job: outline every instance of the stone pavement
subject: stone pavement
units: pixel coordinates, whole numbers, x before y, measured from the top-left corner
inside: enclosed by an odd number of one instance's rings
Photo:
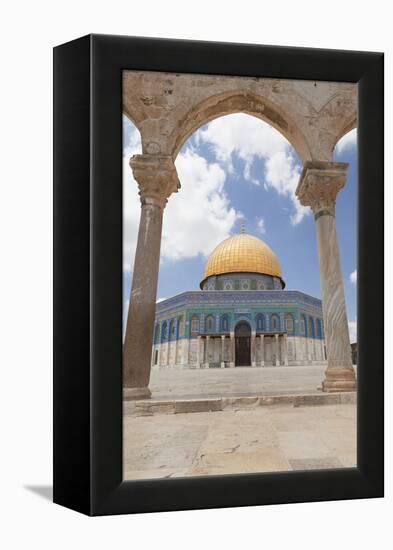
[[[353,467],[356,465],[356,406],[352,404],[295,407],[288,405],[280,405],[214,412],[169,414],[159,414],[151,416],[136,416],[124,414],[124,479],[143,479],[208,475]]]
[[[326,366],[315,366],[267,367],[242,367],[219,369],[186,369],[170,368],[152,369],[150,384],[153,399],[167,400],[172,399],[193,399],[198,398],[251,396],[270,395],[281,395],[315,393],[322,383]]]

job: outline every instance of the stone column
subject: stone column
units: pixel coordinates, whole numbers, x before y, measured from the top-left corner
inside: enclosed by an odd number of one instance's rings
[[[202,341],[201,335],[198,335],[197,342],[197,362],[196,366],[197,368],[201,368],[201,359],[203,360],[203,356],[201,357],[201,339]]]
[[[190,341],[189,338],[184,337],[183,346],[183,355],[182,364],[183,368],[187,368],[187,367],[189,364],[189,345]]]
[[[220,363],[221,368],[225,368],[225,335],[221,335],[221,365]]]
[[[284,365],[287,366],[288,366],[288,354],[287,339],[287,335],[285,332],[283,335],[283,355]]]
[[[126,330],[123,351],[123,375],[124,397],[128,399],[138,399],[150,397],[151,393],[148,387],[150,378],[150,357],[154,326],[162,225],[163,211],[169,196],[178,190],[180,186],[175,166],[171,157],[143,155],[134,155],[130,162],[134,177],[138,184],[141,203],[141,211],[136,252],[133,271],[133,277]]]
[[[208,334],[206,337],[205,353],[205,357],[204,364],[205,368],[209,368],[209,349],[210,337]]]
[[[235,337],[233,332],[231,332],[230,335],[230,367],[233,368],[235,367]]]
[[[252,331],[251,336],[251,365],[252,367],[256,367],[256,332],[254,331]]]
[[[170,350],[170,341],[169,336],[166,342],[165,355],[165,361],[164,365],[167,366],[169,366]]]
[[[264,361],[265,352],[264,349],[264,334],[261,334],[260,337],[260,345],[261,359],[260,363],[261,367],[264,367],[265,362]]]
[[[356,389],[356,381],[351,359],[351,351],[344,293],[336,231],[335,210],[335,205],[337,193],[345,185],[348,163],[343,163],[309,161],[305,163],[296,193],[302,205],[312,207],[316,223],[322,295],[322,303],[328,363],[322,387],[323,391],[329,392],[352,391]]]
[[[276,353],[275,366],[280,366],[280,362],[279,355],[280,355],[279,350],[279,335],[277,334],[275,334],[275,345]]]
[[[172,365],[170,366],[175,367],[177,363],[178,344],[178,323],[179,323],[178,319],[176,319],[175,324],[175,332],[174,351],[174,360]]]

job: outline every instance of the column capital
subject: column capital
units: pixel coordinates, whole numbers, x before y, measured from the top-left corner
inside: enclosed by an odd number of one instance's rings
[[[310,206],[316,218],[326,214],[334,216],[336,197],[341,188],[345,185],[347,175],[348,163],[340,162],[314,161],[306,161],[303,168],[299,183],[296,190],[296,195],[303,206]]]
[[[169,197],[173,193],[179,191],[180,185],[175,165],[171,156],[135,155],[130,160],[130,165],[132,169],[134,178],[138,182],[140,199],[142,204],[156,204],[164,208]]]

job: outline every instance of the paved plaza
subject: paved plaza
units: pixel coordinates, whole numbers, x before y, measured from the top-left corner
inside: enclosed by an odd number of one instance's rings
[[[124,402],[124,479],[139,479],[244,473],[351,467],[356,466],[356,394],[327,394],[317,390],[322,381],[325,367],[278,367],[192,370],[167,369],[153,370],[151,380],[152,399],[141,402]],[[223,408],[209,408],[210,412],[199,412],[208,402],[211,406],[218,402],[224,404]],[[293,402],[294,396],[302,399]]]
[[[321,386],[327,366],[319,366],[288,367],[247,367],[204,369],[172,369],[168,368],[152,369],[150,384],[153,399],[174,399],[179,398],[188,399],[229,396],[227,397],[265,395],[286,395],[296,393],[315,393]]]
[[[283,405],[214,412],[175,414],[159,414],[151,416],[138,416],[126,415],[124,419],[124,479],[145,479],[189,476],[318,469],[352,467],[356,466],[356,405],[348,405],[295,407]]]

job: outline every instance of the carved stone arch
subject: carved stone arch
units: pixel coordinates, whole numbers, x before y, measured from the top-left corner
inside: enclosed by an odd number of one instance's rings
[[[284,108],[259,95],[248,90],[232,90],[210,96],[191,108],[177,124],[170,136],[168,136],[168,147],[174,159],[187,139],[197,130],[205,124],[220,117],[236,113],[244,113],[255,117],[269,124],[282,134],[295,149],[303,163],[312,158],[306,139],[298,126],[292,120]]]

